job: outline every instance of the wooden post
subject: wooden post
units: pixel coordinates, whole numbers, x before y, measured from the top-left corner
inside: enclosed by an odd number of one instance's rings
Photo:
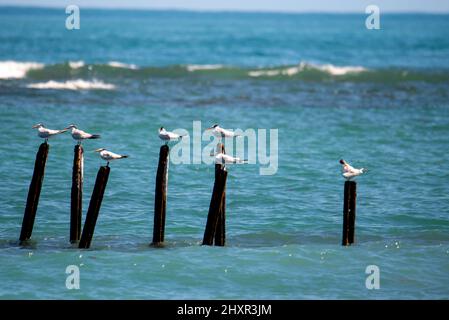
[[[221,204],[218,215],[218,219],[216,228],[215,232],[215,236],[214,243],[217,246],[225,246],[226,238],[226,233],[225,220],[226,216],[225,214],[226,192],[226,177],[224,177],[224,189]],[[227,172],[224,174],[227,175]]]
[[[79,248],[88,249],[90,246],[101,205],[104,193],[107,183],[110,171],[110,166],[101,166],[99,170],[97,175],[95,184],[89,205],[81,237],[79,244]]]
[[[348,240],[349,244],[353,244],[354,243],[355,233],[355,229],[356,209],[356,198],[357,194],[356,189],[357,185],[355,181],[352,181],[350,191],[349,211],[348,228]]]
[[[344,195],[343,218],[343,228],[342,245],[346,246],[354,243],[355,222],[356,206],[356,181],[346,181],[344,187]]]
[[[214,244],[217,246],[224,246],[226,239],[225,233],[226,227],[225,229],[225,225],[226,193],[226,182],[227,174],[226,172],[224,179],[223,195],[222,198],[218,213],[218,217],[217,224],[215,230],[215,235]],[[223,173],[224,168],[222,164],[215,164],[215,180],[220,174],[224,174]],[[217,146],[217,151],[221,150],[222,153],[225,153],[225,149],[224,144],[220,143]]]
[[[83,178],[83,165],[84,161],[83,156],[83,149],[81,145],[76,145],[74,149],[74,156],[72,176],[71,201],[70,231],[70,242],[74,243],[80,240],[81,233],[82,213],[82,200]]]
[[[30,184],[28,193],[26,206],[23,219],[21,232],[20,237],[20,242],[30,239],[32,234],[35,218],[38,206],[39,199],[45,172],[45,167],[48,155],[49,149],[49,145],[46,141],[40,145],[40,146],[36,156],[34,169],[32,179]]]
[[[225,246],[225,192],[227,176],[227,172],[223,164],[215,164],[215,180],[209,209],[203,241],[202,245],[213,245],[215,239],[215,245],[220,246]],[[224,146],[218,143],[217,148],[218,152],[221,149],[224,153]]]
[[[163,145],[160,149],[158,166],[156,178],[155,194],[154,215],[153,235],[153,239],[151,245],[156,246],[162,246],[164,239],[166,211],[168,180],[169,153],[169,149],[168,145]]]

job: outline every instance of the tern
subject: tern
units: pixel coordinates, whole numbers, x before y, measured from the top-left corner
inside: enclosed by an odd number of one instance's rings
[[[65,129],[72,129],[71,132],[72,138],[78,141],[78,144],[81,144],[82,140],[89,139],[96,139],[100,138],[100,135],[96,134],[91,134],[83,131],[77,128],[77,126],[73,124],[71,124]]]
[[[237,157],[233,157],[224,153],[220,152],[215,157],[215,162],[218,164],[236,164],[247,163],[247,160],[244,160]]]
[[[342,176],[348,181],[355,177],[365,173],[366,171],[367,170],[363,168],[359,169],[354,168],[345,161],[345,160],[342,159],[339,161],[342,166]]]
[[[100,156],[103,160],[107,161],[107,166],[109,166],[109,162],[113,160],[121,159],[130,157],[127,155],[123,155],[117,154],[107,150],[105,148],[102,148],[95,150],[95,152],[99,152]]]
[[[159,138],[164,141],[165,141],[165,144],[168,144],[169,141],[174,140],[178,140],[182,139],[183,135],[180,135],[173,132],[167,131],[166,130],[164,127],[160,127],[159,132]]]
[[[49,138],[62,133],[66,132],[69,129],[57,130],[56,130],[45,128],[43,124],[41,123],[39,123],[31,127],[39,129],[37,134],[40,138],[44,138],[45,140],[45,142],[47,142]]]
[[[217,137],[223,138],[230,137],[236,137],[241,136],[230,130],[225,129],[220,127],[218,124],[214,124],[214,125],[206,129],[207,130],[212,130],[214,135]]]

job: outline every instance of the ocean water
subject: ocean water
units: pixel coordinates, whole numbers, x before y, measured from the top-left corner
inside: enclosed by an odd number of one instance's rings
[[[365,15],[111,11],[81,9],[81,30],[66,30],[64,9],[0,8],[0,113],[2,138],[0,148],[0,299],[426,299],[449,299],[449,44],[447,15],[381,15],[381,30],[366,30]],[[213,184],[213,164],[170,165],[165,248],[151,248],[155,180],[160,142],[156,134],[159,127],[187,129],[192,135],[192,121],[202,121],[202,130],[216,122],[227,128],[279,129],[279,166],[275,175],[259,175],[260,164],[230,166],[227,187],[227,247],[201,246]],[[131,157],[111,164],[111,172],[91,248],[83,251],[69,245],[70,190],[74,140],[67,134],[51,139],[44,183],[31,242],[20,247],[18,239],[36,151],[41,142],[31,128],[37,121],[58,129],[75,122],[83,130],[101,134],[102,139],[85,142],[84,211],[85,216],[98,167],[104,164],[92,150],[104,147]],[[342,158],[370,171],[358,179],[356,245],[341,247],[343,181],[338,160]],[[365,268],[373,264],[380,268],[380,290],[367,290]],[[80,290],[66,289],[66,266],[75,265],[80,267]]]

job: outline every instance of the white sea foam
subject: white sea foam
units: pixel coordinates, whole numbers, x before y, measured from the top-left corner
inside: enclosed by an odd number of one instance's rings
[[[0,61],[0,79],[13,79],[24,78],[29,70],[44,68],[44,64],[35,62],[28,62],[8,61]]]
[[[257,70],[250,71],[249,70],[248,75],[252,77],[258,77],[265,76],[270,77],[282,75],[285,76],[292,76],[297,74],[303,70],[306,65],[305,63],[302,63],[297,66],[294,66],[286,68],[279,69]]]
[[[134,70],[138,69],[137,65],[133,64],[128,64],[116,61],[111,61],[106,65],[117,68],[130,69]]]
[[[285,76],[292,76],[297,74],[307,69],[310,70],[316,69],[334,76],[338,76],[343,75],[350,73],[357,73],[367,71],[367,69],[363,67],[359,66],[337,66],[330,64],[321,65],[302,62],[299,65],[286,68],[276,69],[267,69],[253,70],[248,72],[248,75],[252,77],[262,77]]]
[[[304,64],[301,63],[299,66],[292,67],[284,69],[281,71],[283,75],[291,76],[295,75],[300,72],[304,69]]]
[[[74,69],[78,69],[84,67],[85,63],[82,61],[69,61],[69,64],[70,68]]]
[[[263,76],[270,77],[282,75],[288,76],[292,76],[302,71],[303,69],[303,65],[301,64],[302,65],[280,69],[260,70],[248,71],[248,75],[252,77],[259,77]]]
[[[223,65],[217,64],[208,64],[204,65],[187,65],[186,67],[189,72],[192,72],[204,70],[215,70],[223,68]]]
[[[344,75],[345,75],[349,73],[359,73],[367,70],[366,68],[359,66],[336,66],[331,64],[327,64],[325,65],[311,65],[311,66],[335,76]]]
[[[281,70],[276,70],[276,69],[274,70],[260,70],[250,71],[249,70],[248,75],[252,77],[271,76],[277,76],[281,74]]]
[[[101,81],[93,80],[95,81],[87,81],[79,79],[77,80],[70,80],[63,82],[59,82],[51,80],[47,82],[37,83],[27,85],[28,88],[39,89],[47,89],[68,90],[92,90],[90,89],[99,90],[114,90],[115,86],[112,84],[105,83]]]

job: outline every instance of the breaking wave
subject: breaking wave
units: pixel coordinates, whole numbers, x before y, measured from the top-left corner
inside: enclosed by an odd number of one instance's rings
[[[44,68],[44,64],[35,62],[27,62],[7,61],[0,61],[0,79],[13,79],[24,78],[27,74],[28,71],[33,70],[40,69]]]
[[[205,65],[186,65],[187,71],[192,72],[206,70],[213,70],[222,69],[223,67],[223,65],[215,64],[209,64]]]
[[[297,66],[292,66],[281,68],[265,69],[253,70],[248,72],[249,77],[266,77],[287,76],[289,77],[294,76],[302,72],[306,72],[314,69],[321,72],[326,73],[332,76],[338,76],[345,75],[350,73],[354,74],[362,72],[369,71],[365,68],[360,66],[344,66],[340,67],[329,64],[323,65],[317,65],[305,63],[301,63]]]
[[[139,68],[134,64],[128,64],[116,61],[111,61],[107,63],[108,66],[117,68],[121,68],[135,70]]]
[[[383,68],[377,69],[360,66],[339,66],[331,64],[317,64],[302,62],[296,65],[260,68],[252,68],[229,66],[218,64],[205,64],[201,65],[195,64],[163,66],[139,66],[115,61],[99,64],[89,64],[82,61],[72,61],[64,63],[43,65],[42,63],[32,62],[0,61],[0,79],[17,79],[24,78],[28,81],[52,82],[52,86],[55,82],[61,82],[68,86],[72,83],[78,81],[91,82],[96,79],[114,83],[124,78],[137,79],[164,78],[181,78],[232,79],[273,80],[297,80],[317,82],[326,81],[371,82],[380,82],[391,83],[409,81],[436,82],[449,82],[449,70],[420,70],[400,68]]]
[[[71,69],[77,69],[81,68],[85,66],[85,63],[82,61],[72,61],[68,62],[68,63]]]
[[[115,85],[102,82],[103,81],[87,81],[78,79],[76,80],[70,80],[63,82],[59,82],[51,80],[47,82],[39,83],[35,83],[27,85],[28,88],[37,89],[44,89],[67,90],[115,90]]]

